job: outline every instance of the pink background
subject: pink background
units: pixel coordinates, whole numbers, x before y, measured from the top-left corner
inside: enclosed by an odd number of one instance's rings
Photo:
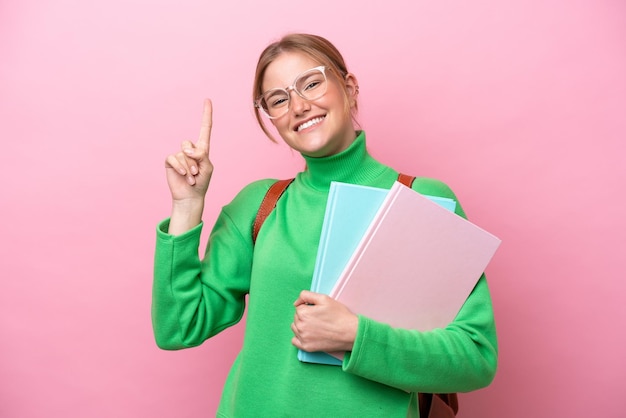
[[[0,261],[0,417],[212,417],[227,370],[241,341],[242,326],[235,327],[198,348],[177,352],[158,351],[153,341],[150,320],[151,279],[155,224],[169,214],[169,194],[164,180],[163,159],[184,139],[197,138],[203,96],[213,97],[215,109],[212,155],[216,168],[205,215],[207,224],[244,184],[261,177],[289,177],[303,165],[300,157],[264,138],[253,119],[249,94],[255,62],[263,46],[288,31],[311,31],[328,37],[342,50],[361,87],[361,120],[373,155],[404,172],[440,178],[453,187],[472,220],[500,237],[504,242],[488,270],[496,312],[501,351],[498,375],[489,388],[461,396],[462,417],[620,417],[625,411],[626,349],[625,220],[624,213],[626,106],[626,7],[621,0],[544,1],[432,1],[338,2],[334,0],[261,2],[163,1],[7,0],[0,2],[0,98],[2,254]]]

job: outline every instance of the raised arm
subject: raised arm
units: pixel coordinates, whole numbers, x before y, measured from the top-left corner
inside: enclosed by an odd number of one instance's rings
[[[183,141],[179,152],[170,155],[165,159],[166,176],[172,197],[172,209],[168,232],[173,235],[179,235],[198,225],[201,221],[204,205],[204,201],[213,171],[213,165],[209,158],[210,139],[212,124],[212,102],[205,98],[201,127],[198,140],[195,144],[190,141]]]

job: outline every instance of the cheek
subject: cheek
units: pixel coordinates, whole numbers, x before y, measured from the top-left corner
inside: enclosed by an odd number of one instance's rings
[[[281,119],[285,119],[284,117],[279,120],[273,120],[272,123],[273,124],[275,128],[280,130],[285,128],[287,125],[287,123]]]
[[[271,123],[276,131],[280,134],[281,133],[283,133],[287,131],[289,127],[288,121],[286,117],[284,117],[278,120],[272,120]]]
[[[343,110],[352,105],[352,98],[346,96],[341,89],[336,88],[330,93],[326,99],[326,105],[331,106]]]

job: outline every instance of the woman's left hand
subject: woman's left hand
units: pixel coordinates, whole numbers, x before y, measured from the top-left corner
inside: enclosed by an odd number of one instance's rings
[[[296,310],[294,317],[294,321],[291,326],[294,336],[291,343],[298,348],[308,352],[323,351],[327,352],[346,351],[351,351],[354,343],[358,326],[358,317],[344,305],[326,295],[304,290],[294,303]]]

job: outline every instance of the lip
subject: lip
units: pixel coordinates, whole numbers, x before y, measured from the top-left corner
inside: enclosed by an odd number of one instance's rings
[[[323,114],[324,115],[319,115],[310,117],[304,120],[298,121],[292,128],[293,131],[297,132],[301,132],[302,131],[298,131],[298,127],[306,123],[318,118],[325,119],[327,115]],[[320,122],[316,124],[311,127],[317,126]],[[308,129],[310,128],[306,128],[304,130]]]

